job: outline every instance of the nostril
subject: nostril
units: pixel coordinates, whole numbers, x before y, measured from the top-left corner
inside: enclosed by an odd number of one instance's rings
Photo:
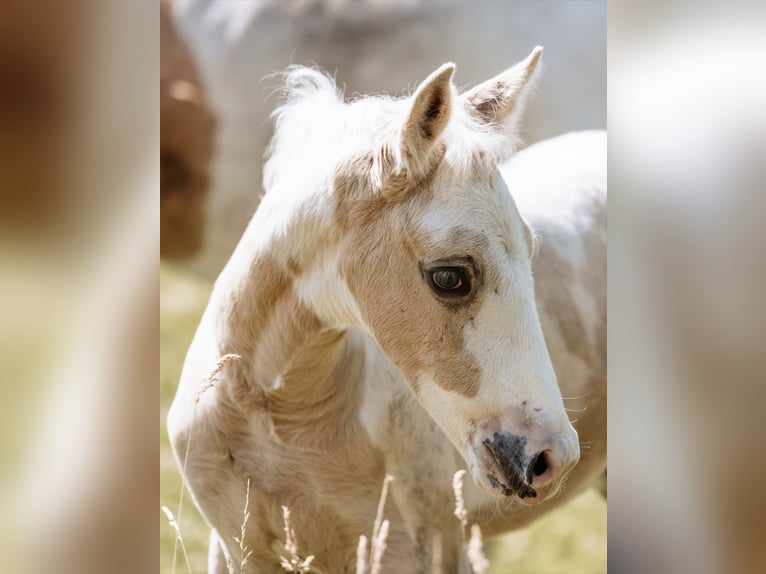
[[[547,452],[540,452],[535,458],[532,467],[532,471],[534,476],[540,476],[546,473],[550,467],[546,453]]]

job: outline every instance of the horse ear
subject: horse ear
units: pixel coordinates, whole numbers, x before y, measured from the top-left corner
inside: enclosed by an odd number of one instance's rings
[[[493,78],[462,94],[463,103],[468,112],[481,123],[487,125],[505,125],[515,130],[518,121],[523,111],[524,105],[535,83],[536,77],[536,72],[543,51],[543,47],[537,46],[526,59],[520,62]]]
[[[402,128],[400,142],[402,155],[411,170],[420,171],[419,167],[427,165],[431,157],[432,148],[448,124],[451,113],[452,103],[452,89],[451,81],[455,68],[454,63],[446,63],[434,72],[420,85],[415,94],[406,120]]]

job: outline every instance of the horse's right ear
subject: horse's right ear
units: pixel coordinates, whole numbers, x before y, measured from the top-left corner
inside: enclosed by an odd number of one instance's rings
[[[451,81],[455,68],[454,63],[446,63],[435,71],[420,85],[412,99],[412,103],[406,120],[401,129],[400,141],[401,153],[407,170],[418,176],[422,175],[430,163],[434,150],[434,145],[437,141],[449,122],[452,108],[453,87]]]

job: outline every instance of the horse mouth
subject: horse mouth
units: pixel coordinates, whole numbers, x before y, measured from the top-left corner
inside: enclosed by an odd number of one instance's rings
[[[522,499],[528,497],[536,497],[537,495],[536,491],[527,485],[525,485],[520,489],[515,491],[496,479],[494,475],[488,473],[486,476],[493,488],[499,490],[504,496],[509,497],[513,496],[515,494]]]
[[[485,465],[499,472],[493,473],[487,473],[486,476],[492,488],[504,496],[509,497],[516,495],[520,499],[537,497],[537,492],[531,485],[531,470],[525,473],[514,464],[510,463],[507,459],[500,456],[496,450],[495,445],[489,438],[481,442],[485,448],[483,455]],[[504,479],[498,479],[498,475]]]

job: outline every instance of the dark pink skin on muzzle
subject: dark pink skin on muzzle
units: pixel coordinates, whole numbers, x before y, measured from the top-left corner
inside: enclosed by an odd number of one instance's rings
[[[563,480],[579,460],[579,443],[577,434],[567,420],[544,415],[541,409],[532,411],[532,416],[524,415],[516,409],[477,427],[472,439],[472,447],[475,458],[472,473],[477,483],[482,490],[499,497],[516,497],[523,505],[536,505],[556,494]],[[558,426],[549,422],[554,420],[562,421]]]

